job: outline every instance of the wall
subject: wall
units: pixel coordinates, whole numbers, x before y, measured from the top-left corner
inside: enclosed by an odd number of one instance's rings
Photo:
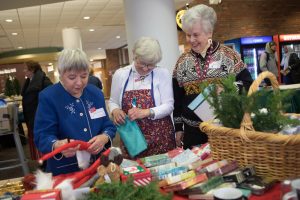
[[[221,42],[225,40],[246,36],[274,35],[279,34],[300,33],[300,0],[222,0],[222,3],[218,5],[210,5],[210,6],[214,8],[217,14],[218,20],[217,25],[216,25],[213,38]],[[209,0],[196,0],[191,3],[191,7],[199,3],[209,5]],[[185,44],[185,37],[182,31],[179,34],[179,44]]]

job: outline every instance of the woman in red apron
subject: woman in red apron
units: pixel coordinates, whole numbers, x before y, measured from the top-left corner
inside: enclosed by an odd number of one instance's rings
[[[173,104],[174,102],[172,88],[172,82],[171,77],[167,69],[158,67],[155,66],[161,59],[161,52],[159,44],[157,40],[147,37],[143,37],[136,42],[133,49],[134,60],[133,64],[120,69],[115,72],[112,83],[111,92],[111,97],[109,101],[109,105],[115,124],[123,124],[127,114],[130,120],[136,120],[136,121],[145,137],[148,145],[148,148],[136,157],[142,157],[164,153],[173,149],[176,147],[174,129],[172,121],[170,116],[174,108]],[[121,148],[125,157],[129,157],[126,149],[121,142]]]

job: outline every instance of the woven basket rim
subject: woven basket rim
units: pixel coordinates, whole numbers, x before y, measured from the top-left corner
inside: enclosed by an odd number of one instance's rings
[[[294,135],[285,135],[278,133],[263,132],[257,131],[250,131],[245,132],[246,135],[249,140],[245,140],[241,135],[241,130],[239,129],[225,127],[216,125],[211,122],[205,121],[207,122],[204,122],[200,123],[200,130],[204,132],[205,134],[210,135],[215,135],[220,134],[220,132],[229,136],[238,137],[240,137],[243,142],[259,142],[264,141],[270,143],[270,142],[279,144],[288,145],[300,145],[300,134]]]

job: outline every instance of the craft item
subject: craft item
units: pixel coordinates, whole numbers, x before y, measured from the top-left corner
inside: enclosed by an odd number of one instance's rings
[[[225,182],[231,182],[242,183],[246,179],[244,175],[241,170],[237,170],[232,172],[231,172],[225,175],[223,175],[223,178]]]
[[[191,171],[191,169],[197,169],[197,167],[200,171],[201,165],[202,167],[206,165],[207,167],[207,164],[211,164],[213,162],[213,158],[211,157],[209,158],[208,158],[204,160],[198,160],[188,165],[188,167]]]
[[[242,169],[241,170],[245,177],[246,178],[252,176],[254,176],[256,174],[255,167],[253,166],[247,166]]]
[[[179,191],[179,194],[183,195],[196,194],[204,194],[213,189],[219,186],[224,183],[222,176],[216,176],[214,177],[213,177],[204,182],[197,184],[191,187],[181,191]]]
[[[8,180],[6,181],[2,184],[0,186],[0,196],[1,196],[8,192],[13,194],[16,195],[20,195],[24,193],[25,191],[23,184],[20,180],[15,181],[11,180]]]
[[[164,187],[164,188],[166,192],[175,191],[183,190],[191,186],[196,184],[207,180],[207,178],[206,174],[200,174],[195,177],[179,182],[172,185],[171,185]]]
[[[121,168],[123,168],[137,166],[139,165],[139,163],[135,161],[127,159],[123,159],[123,162],[121,164]]]
[[[223,175],[232,171],[238,168],[238,164],[237,161],[233,161],[213,171],[209,172],[207,172],[207,176],[210,177]]]
[[[176,163],[174,162],[170,162],[172,163],[168,163],[166,164],[160,165],[153,167],[149,168],[149,169],[152,174],[156,174],[160,171],[172,169],[176,167]]]
[[[200,159],[199,158],[196,154],[194,154],[190,149],[186,149],[186,150],[173,158],[172,157],[172,162],[176,162],[176,165],[179,166],[186,166]]]
[[[154,180],[160,180],[165,179],[165,178],[174,176],[184,173],[188,171],[188,168],[186,167],[176,167],[171,169],[158,171],[158,173],[157,174],[153,173],[152,174]]]
[[[61,190],[56,189],[53,189],[49,190],[36,190],[28,191],[22,196],[21,200],[61,200]]]
[[[146,168],[142,165],[138,166],[141,167],[142,167],[144,171],[138,172],[139,173],[128,174],[130,175],[121,174],[121,178],[122,182],[126,182],[127,181],[129,176],[132,176],[133,178],[134,185],[139,186],[144,186],[150,183],[152,180],[151,174],[149,169]]]
[[[202,173],[206,173],[211,172],[215,170],[228,164],[228,161],[226,160],[221,160],[223,161],[218,161],[207,166],[203,168],[198,172]]]
[[[223,188],[234,188],[236,187],[235,183],[224,183],[215,188],[211,190],[204,194],[192,194],[187,197],[190,199],[201,199],[210,200],[214,200],[213,193],[216,189]]]
[[[167,154],[159,154],[157,155],[150,156],[142,158],[141,157],[141,161],[142,161],[144,166],[147,167],[152,167],[160,165],[166,164],[171,162],[171,160],[168,156]]]
[[[184,151],[184,149],[182,148],[177,147],[177,148],[168,152],[167,153],[169,158],[173,158],[178,155]]]

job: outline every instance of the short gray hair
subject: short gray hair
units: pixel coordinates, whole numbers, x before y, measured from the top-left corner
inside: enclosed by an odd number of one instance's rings
[[[196,22],[200,22],[205,33],[213,33],[214,27],[217,21],[217,17],[216,13],[213,8],[203,4],[202,4],[195,6],[187,10],[185,14],[183,15],[181,20],[182,22],[182,28],[185,32],[192,28],[192,27],[195,23]]]
[[[162,57],[162,53],[160,45],[158,41],[158,40],[155,39],[150,37],[140,37],[135,43],[133,47],[133,53],[135,60],[136,58],[138,59],[146,64],[156,64],[161,61]]]
[[[60,52],[58,60],[58,70],[60,75],[67,71],[73,70],[78,71],[86,70],[89,71],[89,62],[86,55],[82,50],[78,49],[65,49],[61,52]]]

